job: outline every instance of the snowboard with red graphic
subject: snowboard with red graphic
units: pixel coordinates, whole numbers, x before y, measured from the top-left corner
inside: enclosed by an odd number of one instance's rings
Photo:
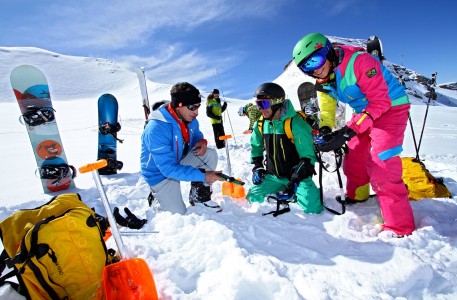
[[[55,112],[53,108],[47,80],[43,73],[38,69],[29,65],[22,65],[17,67],[11,72],[10,79],[12,87],[20,108],[21,114],[20,120],[25,125],[36,161],[37,165],[37,173],[40,178],[44,192],[54,192],[67,189],[74,186],[73,178],[76,176],[76,169],[72,166],[68,165],[61,139],[59,133],[55,117]]]

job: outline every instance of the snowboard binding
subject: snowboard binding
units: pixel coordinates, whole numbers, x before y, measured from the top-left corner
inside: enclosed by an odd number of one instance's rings
[[[27,107],[27,111],[22,115],[22,120],[30,126],[36,126],[41,125],[47,122],[51,122],[55,120],[55,116],[54,114],[55,110],[51,107],[40,107],[32,105],[31,105]]]
[[[117,174],[117,170],[121,170],[123,166],[123,162],[121,161],[115,160],[111,158],[103,158],[107,160],[107,166],[104,167],[98,170],[100,175],[108,175]]]
[[[41,167],[39,170],[41,179],[54,179],[56,180],[51,183],[55,185],[59,184],[62,179],[66,177],[71,177],[73,180],[76,176],[76,170],[73,166],[66,164],[49,164],[51,165],[46,165]]]
[[[117,138],[117,134],[116,133],[120,131],[121,127],[122,126],[118,123],[112,124],[108,122],[105,123],[99,126],[99,132],[104,135],[110,134],[115,139],[121,143],[123,143],[123,140]]]
[[[291,211],[289,205],[291,203],[296,203],[297,201],[297,197],[295,193],[289,193],[284,191],[280,191],[275,194],[269,195],[267,198],[267,202],[270,203],[276,202],[276,210],[271,211],[266,213],[262,213],[262,217],[263,216],[271,214],[275,217],[277,217],[277,216]]]

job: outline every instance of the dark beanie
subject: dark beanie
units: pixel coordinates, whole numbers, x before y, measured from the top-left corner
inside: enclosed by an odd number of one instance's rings
[[[220,94],[218,89],[213,89],[212,94]]]
[[[180,90],[176,91],[176,90],[170,93],[171,97],[171,101],[172,107],[180,107],[194,104],[198,104],[201,103],[201,96],[199,90],[189,83],[188,86],[185,90]]]

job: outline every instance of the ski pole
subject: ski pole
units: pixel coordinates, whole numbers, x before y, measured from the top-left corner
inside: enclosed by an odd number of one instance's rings
[[[221,81],[217,67],[216,70],[220,86],[221,92],[221,94],[224,100],[224,102],[226,102],[225,97],[224,95],[222,86]],[[229,113],[228,114],[228,110],[226,110],[228,118],[232,133],[233,137],[234,137],[235,145],[237,145],[236,139],[235,136],[232,125]]]
[[[419,161],[419,156],[417,144],[415,134],[412,123],[412,119],[410,114],[408,111],[408,116],[413,140],[416,152],[416,160]]]
[[[417,158],[419,158],[419,152],[423,136],[424,128],[425,130],[425,125],[428,114],[430,103],[432,97],[432,93],[435,93],[436,79],[437,72],[433,73],[432,74],[432,81],[430,85],[429,92],[428,100],[425,114],[422,128],[418,144],[417,151]]]
[[[111,229],[111,233],[112,233],[116,243],[118,249],[122,258],[127,258],[126,254],[127,254],[126,250],[119,231],[117,227],[115,219],[112,212],[105,192],[98,172],[98,169],[102,168],[107,166],[107,160],[103,159],[94,163],[85,165],[79,168],[79,173],[84,173],[91,172],[97,188],[101,197],[102,203],[104,207]]]

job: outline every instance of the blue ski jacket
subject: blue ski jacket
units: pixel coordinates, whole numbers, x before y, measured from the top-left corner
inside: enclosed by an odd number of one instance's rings
[[[180,128],[178,123],[167,110],[167,105],[164,105],[157,110],[153,111],[149,117],[149,121],[141,137],[141,154],[140,158],[141,168],[141,173],[146,182],[151,186],[155,185],[167,178],[171,178],[180,181],[196,181],[205,182],[205,174],[193,167],[180,164],[185,146],[185,142]],[[188,124],[189,136],[189,152],[193,148],[198,141],[204,137],[200,130],[198,121],[195,119]]]

